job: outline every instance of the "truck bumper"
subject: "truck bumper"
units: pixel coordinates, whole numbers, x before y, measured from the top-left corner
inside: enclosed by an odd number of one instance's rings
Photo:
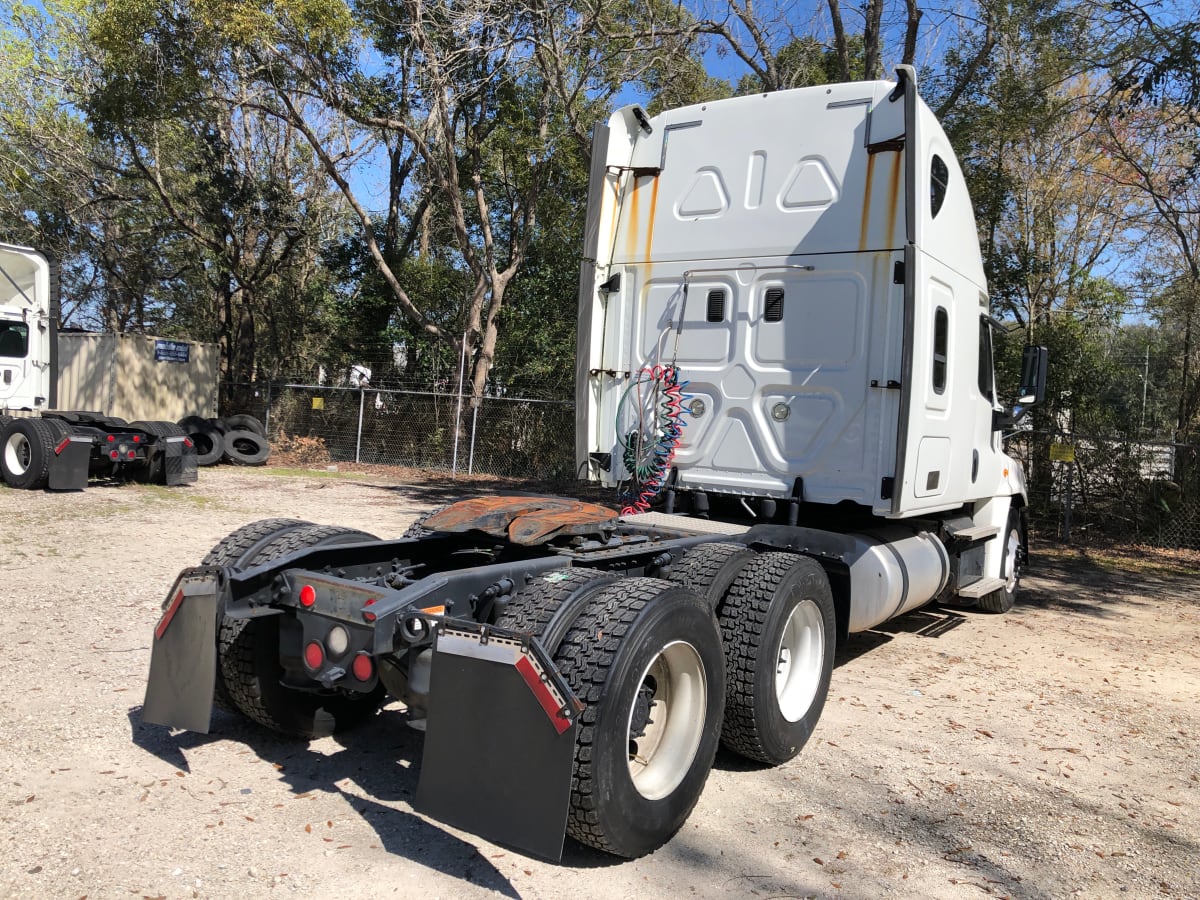
[[[182,574],[172,589],[169,602],[154,632],[150,671],[142,714],[143,722],[205,733],[209,732],[215,687],[217,610],[219,593],[217,577],[210,573],[189,574],[190,570]]]

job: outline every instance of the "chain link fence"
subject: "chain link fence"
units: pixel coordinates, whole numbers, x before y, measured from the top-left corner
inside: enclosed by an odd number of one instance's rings
[[[477,408],[456,391],[384,389],[290,383],[286,384],[223,386],[223,393],[239,397],[238,411],[253,414],[267,424],[272,443],[281,448],[307,442],[324,460],[401,466],[443,472],[492,475],[542,480],[571,480],[574,476],[575,405],[568,401],[485,396]],[[1032,524],[1038,535],[1071,543],[1101,537],[1173,548],[1200,549],[1200,442],[1134,441],[1046,431],[1024,431],[1008,437],[1006,451],[1022,463],[1027,477]]]
[[[287,447],[305,439],[322,443],[329,461],[392,465],[448,472],[542,479],[567,479],[573,475],[575,411],[573,402],[485,396],[478,407],[471,406],[470,397],[451,392],[342,387],[304,384],[275,384],[271,385],[240,386],[241,410],[262,419],[274,444]]]
[[[1067,542],[1086,540],[1093,535],[1170,548],[1200,549],[1200,444],[1123,440],[1057,432],[1029,431],[1012,436],[1006,443],[1008,453],[1022,462],[1027,477],[1032,521],[1038,533]]]

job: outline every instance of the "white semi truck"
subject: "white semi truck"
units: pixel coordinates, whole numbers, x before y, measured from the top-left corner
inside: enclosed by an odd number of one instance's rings
[[[391,696],[408,705],[410,723],[426,732],[416,807],[433,817],[538,855],[558,857],[565,835],[621,857],[651,853],[679,830],[701,794],[719,742],[751,759],[774,765],[795,757],[816,727],[828,690],[837,642],[933,600],[1003,613],[1013,603],[1026,544],[1023,472],[1002,449],[1001,432],[1021,411],[1001,408],[993,381],[991,319],[968,190],[944,132],[919,96],[911,69],[900,68],[897,80],[831,85],[714,102],[648,117],[638,106],[621,110],[596,131],[580,292],[577,450],[580,472],[621,492],[620,510],[560,498],[478,497],[433,514],[400,540],[284,519],[252,523],[230,535],[172,585],[156,630],[143,717],[150,722],[207,732],[215,702],[270,728],[309,738],[360,722]],[[1020,403],[1036,402],[1045,382],[1046,350],[1028,349]]]
[[[171,421],[128,421],[96,411],[58,410],[59,340],[59,277],[57,268],[38,250],[0,243],[0,479],[9,487],[23,489],[79,490],[85,487],[90,477],[129,477],[173,486],[196,481],[196,452],[185,432]]]

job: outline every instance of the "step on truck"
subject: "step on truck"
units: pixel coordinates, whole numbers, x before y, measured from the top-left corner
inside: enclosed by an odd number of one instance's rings
[[[391,698],[407,705],[408,724],[425,732],[416,807],[431,817],[532,854],[559,859],[565,836],[618,856],[637,857],[659,848],[683,825],[702,791],[719,744],[760,764],[793,759],[815,730],[826,699],[837,642],[933,601],[1004,613],[1014,601],[1026,545],[1023,470],[1002,451],[1001,436],[1022,411],[1001,407],[993,381],[992,328],[971,203],[952,149],[905,67],[894,80],[823,86],[720,101],[650,116],[633,105],[595,130],[579,308],[577,456],[580,474],[615,491],[618,508],[561,498],[479,496],[425,517],[400,539],[279,518],[236,530],[174,582],[155,630],[144,720],[207,732],[215,703],[274,730],[308,739],[360,723]],[[1046,351],[1030,347],[1018,403],[1036,402],[1045,380]]]
[[[46,256],[31,248],[0,244],[0,479],[9,487],[21,489],[80,490],[93,477],[129,478],[167,485],[191,483],[196,480],[196,452],[186,433],[174,423],[162,421],[128,421],[96,411],[57,410],[58,374],[59,270]]]

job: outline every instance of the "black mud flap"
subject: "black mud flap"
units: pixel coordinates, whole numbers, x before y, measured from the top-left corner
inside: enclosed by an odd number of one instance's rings
[[[560,860],[568,813],[579,703],[539,645],[518,634],[447,622],[438,629],[430,679],[430,709],[415,808],[426,815],[485,838],[546,859]]]
[[[195,483],[198,479],[197,452],[190,439],[182,436],[171,436],[159,439],[166,444],[160,452],[164,452],[164,479],[167,486]]]
[[[48,488],[53,491],[84,490],[87,485],[91,453],[93,445],[92,437],[85,435],[72,435],[57,447],[50,463],[48,475]]]
[[[213,575],[189,576],[185,573],[172,589],[169,602],[154,632],[149,679],[142,712],[143,722],[205,733],[209,732],[215,685],[218,584]]]

